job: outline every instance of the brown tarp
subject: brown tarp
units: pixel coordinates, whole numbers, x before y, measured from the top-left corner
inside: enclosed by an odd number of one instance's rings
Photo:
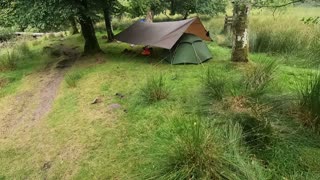
[[[211,38],[206,34],[208,34],[206,30],[198,17],[195,18],[178,21],[153,23],[143,22],[138,21],[120,33],[115,36],[116,40],[128,43],[139,45],[146,45],[168,49],[171,49],[174,45],[184,33],[188,33],[196,35],[204,40],[211,41]]]

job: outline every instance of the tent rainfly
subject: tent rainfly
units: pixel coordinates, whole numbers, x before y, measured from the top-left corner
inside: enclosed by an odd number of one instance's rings
[[[199,37],[204,40],[211,41],[209,34],[206,30],[198,17],[195,18],[178,21],[153,23],[143,22],[138,21],[114,37],[116,40],[128,43],[139,45],[147,45],[155,47],[159,47],[167,49],[171,49],[177,42],[184,33],[192,34]]]

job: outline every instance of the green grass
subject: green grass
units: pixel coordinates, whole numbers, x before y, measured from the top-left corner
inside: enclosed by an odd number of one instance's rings
[[[72,87],[73,88],[77,86],[77,82],[82,78],[83,74],[82,72],[79,71],[75,72],[66,74],[65,79],[65,81],[68,87]]]
[[[51,111],[45,118],[19,129],[13,135],[1,140],[0,153],[0,177],[8,179],[170,179],[208,179],[226,177],[230,179],[319,179],[320,145],[320,137],[302,124],[293,111],[296,101],[286,97],[296,97],[296,91],[300,84],[308,82],[309,77],[315,74],[315,69],[300,65],[305,59],[292,55],[257,53],[250,55],[251,64],[235,64],[230,62],[230,49],[218,46],[216,42],[209,42],[208,46],[213,55],[213,59],[201,65],[181,65],[173,66],[165,62],[159,63],[160,57],[143,57],[139,55],[141,50],[140,46],[131,48],[129,44],[117,43],[104,43],[101,33],[97,33],[100,44],[105,53],[91,57],[81,57],[68,72],[73,77],[71,81],[77,87],[69,88],[67,84],[60,87]],[[27,77],[30,73],[36,77],[43,68],[46,58],[36,53],[42,51],[42,47],[56,40],[52,39],[32,42],[35,46],[30,46],[33,56],[19,62],[16,70],[1,72],[0,77],[6,85],[1,89],[0,114],[6,113],[6,109],[14,108],[10,102],[15,99],[18,91],[23,92],[25,84],[29,84],[36,90],[32,85],[32,79]],[[263,90],[263,95],[253,98],[247,97],[244,91],[245,85],[243,78],[257,67],[268,67],[268,62],[277,62],[278,68],[274,73],[272,67],[254,74],[252,87],[258,87],[262,84],[269,83]],[[146,105],[142,102],[141,89],[145,88],[150,77],[154,77],[155,86],[148,86],[148,92],[166,87],[171,90],[169,98]],[[70,36],[63,43],[70,46],[83,44],[82,36]],[[223,98],[219,101],[215,101],[203,94],[203,90],[214,88],[215,96]],[[127,47],[136,53],[128,54],[120,53]],[[98,96],[101,102],[93,105],[89,104]],[[196,113],[200,105],[201,109],[214,113]],[[248,117],[236,118],[240,113],[248,113]],[[118,110],[109,107],[115,103],[121,106]],[[224,80],[226,83],[223,94],[221,89]],[[160,73],[166,78],[161,80],[157,78]],[[116,93],[121,93],[124,97],[120,98]],[[212,74],[208,76],[208,68]],[[219,75],[218,80],[213,75]],[[69,76],[64,76],[67,82]],[[202,106],[204,100],[207,106]],[[81,78],[77,75],[81,71]]]
[[[312,127],[315,131],[319,132],[320,130],[320,75],[318,71],[318,74],[311,77],[306,84],[302,85],[302,86],[299,93],[300,97],[300,108],[302,112],[301,117],[305,124]]]

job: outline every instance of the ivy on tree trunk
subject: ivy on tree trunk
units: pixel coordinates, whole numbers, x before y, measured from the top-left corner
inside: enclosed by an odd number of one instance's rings
[[[108,42],[112,42],[114,40],[114,36],[112,28],[111,18],[111,14],[109,8],[106,8],[103,10],[104,14],[105,24],[108,37]]]
[[[234,62],[248,62],[249,47],[248,36],[248,23],[249,5],[242,0],[241,0],[234,2],[233,13],[233,40],[232,53],[231,60]]]

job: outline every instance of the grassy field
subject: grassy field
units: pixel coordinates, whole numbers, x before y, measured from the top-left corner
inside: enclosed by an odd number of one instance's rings
[[[301,12],[300,15],[280,17],[274,20],[270,12],[253,12],[251,28],[254,43],[258,42],[259,33],[263,32],[264,41],[259,48],[253,46],[249,64],[235,64],[230,61],[230,49],[224,46],[226,38],[218,33],[222,27],[222,18],[206,19],[205,24],[214,34],[215,41],[207,44],[214,58],[201,65],[171,65],[162,60],[161,49],[151,57],[140,57],[141,47],[134,47],[121,43],[107,43],[102,37],[103,33],[97,33],[102,49],[106,53],[90,57],[81,57],[67,71],[62,71],[64,80],[57,88],[57,93],[49,112],[39,119],[32,121],[26,114],[37,111],[37,105],[42,103],[42,91],[58,71],[52,67],[62,58],[55,58],[43,52],[43,47],[62,44],[66,47],[82,46],[84,40],[79,36],[69,36],[62,40],[60,36],[29,41],[24,47],[14,46],[19,57],[11,69],[0,70],[0,179],[320,179],[320,137],[312,125],[308,124],[306,114],[301,110],[300,93],[305,83],[318,72],[316,60],[320,41],[311,41],[316,44],[305,47],[305,35],[312,39],[319,36],[319,25],[305,25],[298,19],[306,15],[303,11],[312,12],[309,16],[318,15],[318,9],[307,10],[303,9],[289,10],[289,12]],[[271,46],[266,47],[267,42],[279,44],[278,49],[291,49],[292,43],[281,43],[278,38],[282,33],[293,33],[302,45],[291,51],[277,51]],[[282,18],[291,19],[292,30],[286,30]],[[121,53],[126,48],[134,52],[126,55]],[[8,51],[1,51],[1,56],[4,60]],[[96,97],[99,103],[91,104]],[[24,54],[23,49],[31,51]],[[291,39],[292,34],[284,38]],[[311,55],[304,55],[305,50]]]

